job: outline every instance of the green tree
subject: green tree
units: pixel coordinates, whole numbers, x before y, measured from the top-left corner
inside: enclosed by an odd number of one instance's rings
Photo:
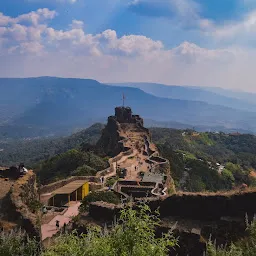
[[[76,170],[71,173],[72,176],[91,176],[95,175],[97,171],[93,168],[87,165],[83,165],[79,167]]]
[[[234,185],[235,179],[232,173],[232,172],[225,168],[222,172],[221,176],[224,184],[224,187],[227,189],[232,189],[233,185]]]
[[[43,254],[43,256],[107,256],[156,256],[167,256],[170,248],[177,245],[177,241],[171,232],[168,233],[159,238],[155,238],[155,230],[159,223],[158,214],[154,212],[152,213],[149,207],[145,205],[140,206],[138,211],[134,210],[131,208],[126,209],[121,212],[120,220],[114,226],[110,231],[106,229],[103,231],[97,228],[91,228],[88,233],[83,235],[80,237],[73,234],[71,235],[64,235],[58,238],[55,246],[52,247]]]

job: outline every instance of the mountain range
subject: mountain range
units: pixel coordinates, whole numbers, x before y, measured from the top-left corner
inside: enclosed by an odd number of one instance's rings
[[[105,122],[107,117],[113,114],[116,106],[122,105],[122,93],[126,96],[125,105],[130,106],[135,114],[141,115],[149,126],[157,126],[162,125],[168,127],[176,126],[187,127],[200,127],[207,130],[212,129],[225,130],[238,130],[246,132],[256,132],[256,104],[244,98],[235,97],[230,91],[230,97],[212,89],[184,86],[167,86],[160,84],[141,83],[105,84],[89,79],[82,79],[47,77],[40,77],[36,78],[0,78],[0,139],[11,137],[30,137],[66,134],[78,129],[86,127],[96,122]]]

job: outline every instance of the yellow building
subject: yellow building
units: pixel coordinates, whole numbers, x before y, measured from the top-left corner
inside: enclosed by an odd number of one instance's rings
[[[62,206],[67,205],[72,201],[76,201],[74,202],[80,201],[86,196],[88,195],[89,191],[89,182],[87,181],[82,180],[78,180],[76,181],[70,182],[70,183],[56,190],[52,193],[53,195],[49,200],[49,205],[51,206],[55,206],[59,207]]]

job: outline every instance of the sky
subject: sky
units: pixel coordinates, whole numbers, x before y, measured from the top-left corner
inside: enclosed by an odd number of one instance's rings
[[[154,82],[172,85],[207,86],[220,87],[230,89],[256,92],[255,76],[256,56],[256,0],[251,0],[0,0],[0,77],[24,77],[47,76],[90,78],[103,82]]]

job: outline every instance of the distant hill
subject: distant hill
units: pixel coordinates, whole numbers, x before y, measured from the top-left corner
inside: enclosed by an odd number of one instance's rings
[[[217,132],[221,131],[227,133],[232,133],[237,132],[243,134],[255,134],[255,132],[250,131],[252,130],[238,129],[240,128],[236,129],[228,128],[224,126],[214,126],[192,125],[180,123],[172,121],[167,121],[163,122],[159,121],[158,122],[153,120],[147,119],[145,119],[144,122],[145,126],[149,128],[169,128],[185,130],[186,129],[193,129],[199,132]]]
[[[0,104],[2,104],[2,109],[0,119],[0,140],[12,137],[29,137],[62,135],[70,133],[77,129],[87,127],[96,122],[104,122],[109,115],[114,113],[114,107],[122,104],[122,93],[126,95],[126,100],[125,104],[131,107],[134,113],[140,114],[145,119],[149,119],[158,122],[174,122],[193,126],[222,127],[226,129],[241,129],[256,132],[256,113],[248,111],[234,109],[229,107],[218,105],[209,104],[205,102],[197,100],[173,99],[169,98],[166,92],[165,98],[155,96],[137,88],[104,85],[94,80],[86,79],[70,79],[51,77],[40,77],[38,78],[12,79],[0,79]]]
[[[241,91],[230,90],[217,87],[195,87],[193,88],[201,89],[221,95],[238,99],[245,101],[249,103],[255,104],[255,101],[256,93],[247,92]]]
[[[166,85],[154,83],[118,83],[116,84],[110,84],[116,86],[123,86],[127,87],[138,88],[157,97],[161,97],[175,99],[185,100],[200,101],[205,102],[211,104],[224,106],[229,107],[236,109],[249,111],[256,112],[256,107],[255,100],[256,94],[241,92],[237,92],[220,88],[204,87],[188,86],[184,86]]]

